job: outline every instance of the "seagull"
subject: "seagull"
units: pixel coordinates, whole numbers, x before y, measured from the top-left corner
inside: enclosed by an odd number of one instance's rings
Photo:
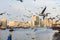
[[[55,16],[58,18],[60,17],[60,15]]]
[[[4,13],[0,13],[0,15],[6,14]]]
[[[56,20],[56,22],[59,22],[59,20]]]
[[[23,17],[31,18],[32,16],[23,15],[25,16]]]
[[[35,1],[37,0],[33,0]]]
[[[22,0],[16,0],[22,2],[24,1]]]
[[[39,16],[43,16],[43,20],[46,16],[49,16],[47,15],[51,13],[48,13],[44,14],[44,13],[46,9],[46,5],[45,7],[42,11],[40,15],[39,13]]]
[[[60,21],[60,17],[57,21],[56,19],[56,22]]]
[[[9,16],[12,15],[7,13],[8,17]]]
[[[41,13],[40,15],[39,13],[39,16],[43,16],[43,20],[45,17],[44,11],[46,10],[46,6]]]
[[[47,14],[49,14],[51,13],[47,13],[45,14],[39,15],[44,17],[43,18],[43,19],[49,15]]]
[[[55,17],[51,18],[51,17],[47,19],[50,19],[52,20],[55,19]]]
[[[31,12],[29,9],[28,12]]]
[[[48,16],[49,13],[47,13],[43,15],[43,19]]]
[[[38,15],[43,15],[46,9],[46,6],[42,11],[41,14]]]
[[[51,9],[55,9],[57,8],[53,8]]]

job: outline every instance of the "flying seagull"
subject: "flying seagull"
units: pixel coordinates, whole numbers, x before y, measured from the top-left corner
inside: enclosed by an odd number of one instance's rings
[[[0,13],[0,15],[6,14],[4,13]]]
[[[46,9],[46,6],[42,11],[40,15],[39,13],[40,17],[42,14],[43,16]]]
[[[58,22],[60,19],[60,15],[55,16],[59,19],[55,21]]]
[[[58,18],[60,18],[60,15],[55,16]]]
[[[24,1],[22,0],[16,0],[22,2]]]
[[[28,12],[31,12],[29,9]]]
[[[58,22],[59,22],[60,19],[59,19],[57,20],[55,21]]]
[[[51,18],[52,17],[48,18],[52,20],[55,19],[55,17]]]
[[[32,16],[23,15],[25,16],[23,17],[31,18]]]
[[[37,0],[33,0],[35,1]]]
[[[39,15],[39,16],[43,16],[43,20],[46,16],[49,16],[47,15],[51,13],[48,13],[44,14],[44,13],[46,9],[46,6]]]
[[[43,16],[43,19],[49,15],[47,14],[51,14],[49,13],[47,13],[41,16]]]
[[[51,9],[55,9],[57,8],[53,8]]]

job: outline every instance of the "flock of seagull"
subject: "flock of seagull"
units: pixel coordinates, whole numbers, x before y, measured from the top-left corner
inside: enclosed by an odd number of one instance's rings
[[[38,14],[39,13],[34,13],[37,14],[39,15],[37,16],[42,16],[43,17],[43,21],[46,16],[47,18],[50,13],[45,13],[47,14],[44,13],[47,7],[45,5],[45,7],[42,11],[42,12]],[[32,16],[33,12],[32,14],[28,16],[29,15],[23,15],[24,17],[31,18],[33,15]],[[11,15],[5,12],[1,12],[3,13],[0,13],[0,15],[5,15],[3,14]],[[59,15],[55,16],[59,19],[55,21],[59,21],[60,20],[60,16],[59,18],[60,15]],[[52,17],[48,18],[48,19],[52,19],[52,20],[56,18],[54,17],[50,18]],[[24,10],[27,10],[30,14],[31,12],[31,11],[26,9]],[[22,0],[16,0],[22,2],[24,1]],[[24,18],[21,19],[24,20]],[[55,9],[57,8],[52,8]],[[35,1],[37,0],[33,0]],[[42,6],[41,8],[43,8]],[[18,17],[17,15],[16,17]]]
[[[43,21],[45,17],[47,17],[49,16],[47,15],[51,13],[45,13],[47,14],[44,13],[47,7],[45,5],[45,7],[42,11],[42,12],[37,15],[42,16],[43,16]],[[24,15],[22,16],[29,18],[30,18],[32,17],[32,13],[30,16]],[[60,19],[60,15],[55,16],[59,19],[55,21],[58,22]],[[50,18],[52,17],[49,18],[47,18],[52,20],[56,18],[54,17]],[[0,15],[6,14],[6,12],[2,12],[4,13],[0,13]],[[30,9],[29,11],[28,9],[27,11],[31,13]],[[20,19],[24,20],[24,18],[22,18]],[[9,14],[7,13],[7,15],[11,15]],[[17,15],[16,17],[18,17]],[[37,14],[37,13],[36,12],[36,14]]]

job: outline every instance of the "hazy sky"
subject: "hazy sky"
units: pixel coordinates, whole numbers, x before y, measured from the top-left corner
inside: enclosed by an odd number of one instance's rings
[[[22,20],[20,21],[25,20],[26,21],[27,20],[31,20],[32,18],[33,17],[29,18],[31,17],[26,18],[28,17],[24,17],[24,15],[30,16],[33,15],[31,16],[36,15],[38,15],[34,13],[39,13],[37,14],[41,13],[41,12],[46,5],[47,8],[45,12],[46,13],[52,13],[48,16],[51,17],[55,17],[56,15],[60,15],[60,0],[35,0],[37,1],[31,0],[23,0],[23,2],[22,2],[15,0],[0,0],[0,14],[2,12],[7,13],[2,16],[0,16],[0,18],[7,18],[7,20],[20,20],[18,21]],[[8,12],[8,16],[7,14]]]

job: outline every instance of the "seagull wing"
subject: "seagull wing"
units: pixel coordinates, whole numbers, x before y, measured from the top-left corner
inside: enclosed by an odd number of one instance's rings
[[[0,13],[0,15],[6,14],[4,13]]]
[[[22,0],[16,0],[22,2],[24,1]]]
[[[44,14],[45,9],[46,11],[46,6],[42,11],[41,14]]]

